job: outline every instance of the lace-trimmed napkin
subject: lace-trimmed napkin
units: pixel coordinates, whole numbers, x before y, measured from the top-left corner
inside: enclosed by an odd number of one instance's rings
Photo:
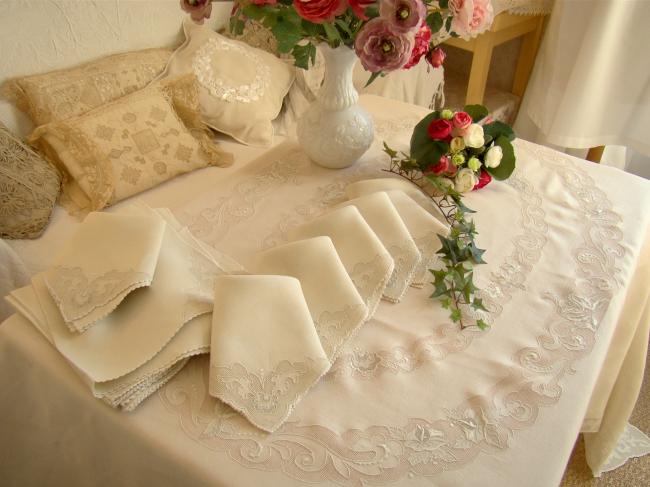
[[[298,279],[287,276],[242,275],[217,277],[215,285],[215,302],[212,325],[209,391],[211,395],[223,401],[240,412],[254,425],[268,432],[273,432],[288,418],[295,406],[303,396],[331,366],[317,334]]]
[[[298,240],[320,236],[326,236],[330,238],[341,261],[367,308],[366,320],[370,318],[374,313],[394,268],[394,261],[382,243],[361,215],[355,206],[347,206],[329,212],[322,216],[291,230],[288,235],[290,240]]]
[[[386,192],[378,192],[359,197],[348,201],[341,205],[355,205],[373,231],[381,241],[393,259],[395,266],[392,274],[383,292],[384,299],[393,302],[399,302],[406,290],[413,280],[416,270],[421,263],[422,257],[406,226]]]
[[[257,254],[248,268],[252,273],[261,274],[287,275],[298,279],[322,346],[332,364],[335,361],[342,347],[364,321],[367,315],[367,308],[349,276],[337,253],[330,237],[322,236],[285,244]]]
[[[442,245],[438,234],[446,236],[449,232],[448,228],[420,206],[408,195],[403,190],[391,190],[386,192],[402,219],[422,256],[420,264],[415,271],[412,286],[421,287],[426,281],[428,274],[428,269],[437,258],[437,253]],[[353,183],[346,188],[346,192],[349,196],[366,194],[366,189],[358,183]],[[368,193],[376,192],[371,189]]]
[[[121,215],[95,212],[88,215],[52,268],[46,271],[44,277],[45,283],[61,314],[66,326],[73,332],[82,332],[115,309],[129,293],[138,288],[150,285],[153,278],[166,225],[165,220],[156,214],[140,215]]]
[[[130,373],[117,379],[104,382],[95,382],[89,381],[86,375],[81,373],[82,378],[87,382],[94,396],[104,401],[113,407],[130,411],[136,408],[141,402],[171,379],[187,362],[191,356],[209,352],[210,342],[211,314],[204,314],[189,321],[169,343],[152,359]],[[46,318],[41,309],[33,285],[14,290],[6,299],[17,311],[34,324],[37,329],[53,344],[53,338],[48,328]]]

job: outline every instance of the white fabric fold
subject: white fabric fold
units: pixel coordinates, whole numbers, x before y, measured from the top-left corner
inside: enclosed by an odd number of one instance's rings
[[[288,236],[290,240],[298,240],[320,236],[326,236],[330,238],[342,263],[365,304],[368,310],[366,320],[374,314],[383,292],[394,268],[394,261],[382,243],[361,215],[355,206],[347,206],[329,212],[322,216],[289,231]]]
[[[343,346],[365,320],[368,312],[363,300],[349,276],[330,238],[323,236],[293,242],[256,254],[248,268],[253,274],[270,274],[291,276],[299,280],[308,307],[322,345],[331,364],[335,361]]]
[[[217,277],[215,284],[211,345],[209,392],[241,413],[254,425],[266,431],[273,432],[288,418],[295,406],[303,396],[331,366],[319,339],[298,279],[287,276],[238,275]]]
[[[352,205],[356,207],[392,257],[394,261],[394,270],[383,292],[383,298],[392,302],[399,302],[413,280],[416,270],[420,265],[422,258],[420,253],[407,228],[389,197],[385,192],[377,192],[349,200],[341,204],[343,206]]]
[[[166,225],[165,221],[156,214],[140,215],[121,215],[95,212],[88,215],[55,262],[54,266],[45,272],[44,281],[62,316],[64,323],[71,331],[82,332],[114,310],[130,292],[138,288],[151,285]]]
[[[385,190],[402,219],[422,256],[420,264],[415,271],[412,286],[421,287],[425,282],[430,268],[437,258],[437,253],[442,245],[438,235],[447,236],[449,232],[448,226],[444,225],[414,201],[406,192],[399,190]],[[363,184],[368,181],[362,181],[349,185],[346,189],[346,194],[351,198],[377,192],[378,184]],[[373,183],[378,180],[369,180]]]

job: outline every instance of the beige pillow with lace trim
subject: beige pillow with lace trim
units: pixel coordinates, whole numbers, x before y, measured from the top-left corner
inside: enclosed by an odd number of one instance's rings
[[[60,190],[61,179],[57,170],[17,138],[0,122],[0,238],[38,238],[48,224],[52,210]]]
[[[226,166],[232,164],[232,155],[224,152],[212,141],[209,129],[201,122],[198,104],[198,86],[192,74],[158,83],[77,117],[39,127],[29,137],[29,142],[37,147],[62,171],[64,178],[62,205],[72,212],[98,210],[183,173],[208,166]]]
[[[143,88],[162,72],[173,50],[159,48],[113,55],[72,68],[18,78],[7,81],[3,87],[3,95],[31,117],[32,121],[38,125],[59,121],[85,113],[106,103]]]
[[[207,27],[195,24],[188,18],[183,25],[186,41],[172,56],[162,76],[164,78],[190,72],[194,73],[199,80],[201,114],[206,124],[218,131],[224,133],[245,144],[256,146],[267,146],[272,143],[274,133],[271,121],[277,117],[282,107],[283,100],[295,78],[293,68],[271,54],[218,34]]]

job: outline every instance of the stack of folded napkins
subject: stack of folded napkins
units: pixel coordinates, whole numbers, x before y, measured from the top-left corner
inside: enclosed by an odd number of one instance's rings
[[[216,279],[212,324],[209,393],[243,414],[251,423],[271,433],[282,425],[300,400],[329,369],[347,342],[365,321],[372,317],[381,298],[398,303],[410,285],[421,286],[441,244],[437,234],[447,234],[448,229],[389,179],[358,182],[348,187],[350,200],[321,217],[293,230],[290,234],[291,242],[260,253],[252,257],[246,267],[251,275],[221,276]]]
[[[17,310],[33,323],[70,363],[88,384],[94,395],[115,407],[131,410],[178,372],[191,356],[209,352],[213,290],[216,277],[222,274],[241,271],[241,267],[232,260],[194,239],[190,233],[179,225],[169,211],[134,206],[116,214],[90,213],[51,268],[33,278],[30,286],[15,291],[7,298]]]

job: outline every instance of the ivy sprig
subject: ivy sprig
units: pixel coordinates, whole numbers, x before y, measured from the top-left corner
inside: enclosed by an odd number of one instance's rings
[[[480,290],[474,283],[474,266],[484,264],[483,256],[486,251],[478,247],[476,243],[477,230],[473,221],[467,216],[476,213],[463,203],[461,194],[439,177],[429,174],[424,176],[416,159],[402,152],[397,152],[384,143],[384,151],[390,158],[390,165],[387,171],[406,179],[421,189],[437,207],[450,226],[449,236],[438,235],[442,246],[438,252],[442,265],[441,269],[430,269],[433,279],[434,292],[429,297],[439,300],[444,308],[449,310],[450,319],[462,329],[475,326],[482,330],[486,329],[490,326],[482,319],[471,320],[467,312],[468,307],[475,310],[487,311],[481,299],[477,295]]]

